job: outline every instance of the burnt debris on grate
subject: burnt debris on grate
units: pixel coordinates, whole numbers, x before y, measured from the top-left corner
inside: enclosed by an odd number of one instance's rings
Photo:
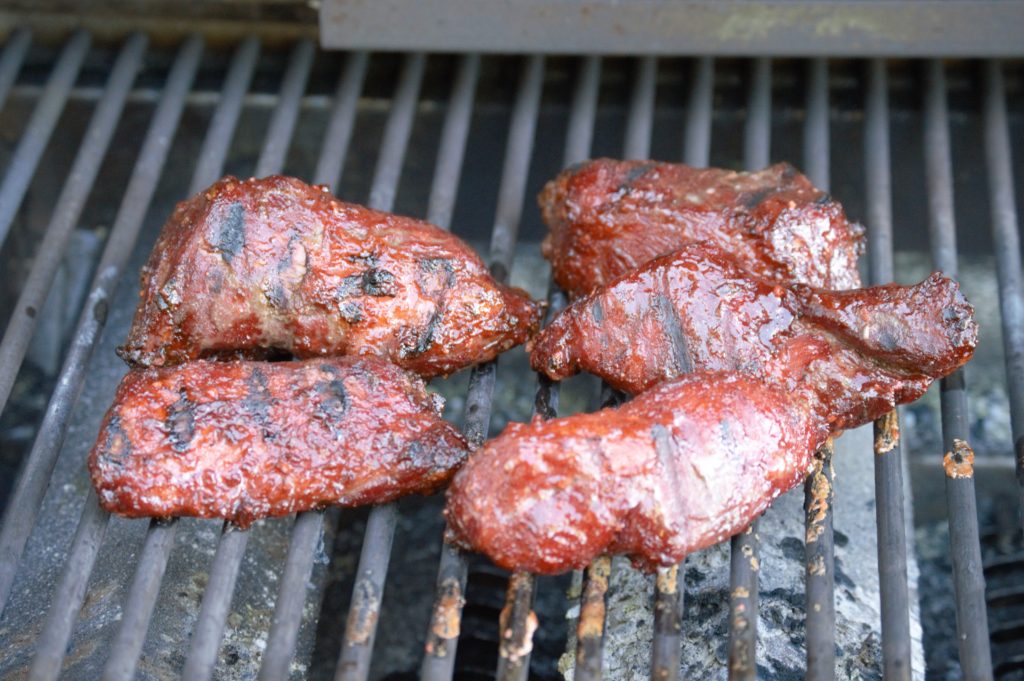
[[[91,435],[75,418],[94,425],[102,406],[79,396],[97,367],[114,379],[118,365],[92,355],[109,340],[108,316],[125,319],[131,297],[117,289],[134,286],[136,243],[164,191],[169,156],[188,119],[195,83],[209,53],[196,36],[177,46],[126,187],[114,191],[120,205],[58,379],[0,530],[0,650],[15,645],[32,678],[51,678],[87,657],[100,663],[79,667],[111,679],[132,678],[142,666],[156,664],[188,678],[211,678],[218,664],[244,666],[267,680],[302,671],[299,631],[318,615],[316,562],[334,533],[332,515],[312,511],[273,525],[267,540],[276,559],[261,615],[245,626],[264,630],[246,651],[236,645],[232,604],[250,595],[235,593],[254,559],[249,532],[184,521],[127,522],[107,517],[74,470],[57,464],[63,448]],[[533,54],[520,60],[498,59],[515,82],[488,256],[495,277],[508,280],[524,215],[531,165],[553,153],[536,141],[544,112],[541,94],[547,85],[570,91],[563,165],[583,159],[594,149],[639,158],[663,152],[657,140],[659,91],[678,86],[687,111],[673,120],[688,163],[706,166],[710,158],[716,82],[712,59],[556,60]],[[350,156],[373,168],[368,203],[382,209],[394,208],[433,56],[406,54],[391,61],[390,79],[368,79],[369,54],[346,54],[328,105],[327,124],[311,178],[338,191],[342,172],[363,173]],[[776,592],[757,593],[778,565],[760,563],[757,526],[734,539],[732,582],[715,603],[690,579],[704,579],[703,556],[644,578],[649,633],[646,661],[655,679],[677,678],[688,644],[711,629],[686,630],[687,615],[720,614],[718,661],[734,679],[760,677],[766,648],[758,645],[758,620],[777,618]],[[102,166],[150,50],[139,34],[122,44],[55,206],[0,346],[0,407],[7,405],[47,296],[89,197],[104,190]],[[421,670],[424,679],[454,678],[460,639],[487,638],[475,628],[493,626],[494,664],[501,679],[524,679],[530,672],[534,629],[562,625],[538,614],[535,600],[548,583],[525,574],[511,576],[505,610],[461,609],[478,573],[452,548],[442,545]],[[724,66],[733,85],[748,63],[752,67],[739,103],[729,112],[745,121],[741,145],[725,138],[715,159],[734,156],[753,169],[795,151],[773,116],[773,89],[798,75],[804,166],[818,186],[830,186],[830,65],[821,59],[790,64],[758,59]],[[1006,86],[1001,64],[985,63],[984,135],[1015,451],[1020,452],[1024,419],[1024,318]],[[942,408],[961,667],[976,679],[991,675],[963,375],[943,381]],[[832,509],[843,512],[843,479],[837,481],[832,507],[829,452],[822,450],[819,469],[806,485],[805,541],[783,547],[800,561],[806,595],[790,604],[807,618],[780,619],[814,679],[836,678],[837,607],[848,578],[833,555]],[[875,424],[874,466],[879,577],[883,665],[888,678],[910,678],[912,653],[900,425],[895,411]],[[400,510],[394,505],[371,510],[335,670],[337,679],[370,679],[377,625],[384,610],[404,607],[384,592]],[[78,32],[62,45],[0,182],[0,242],[6,237],[31,185],[90,50],[90,35]],[[480,88],[496,88],[486,60],[472,54],[444,62],[446,105],[429,194],[426,218],[447,228],[452,222],[466,159],[476,152],[469,142]],[[866,64],[864,136],[864,171],[871,282],[889,281],[894,275],[887,63]],[[951,150],[943,64],[928,63],[924,127],[931,241],[937,267],[957,273]],[[250,163],[231,154],[263,52],[251,38],[234,49],[191,174],[190,194],[224,171],[250,172]],[[604,557],[587,569],[574,633],[576,678],[597,679],[621,653],[611,625],[621,622],[622,585],[636,585],[624,565]],[[289,48],[253,173],[262,175],[285,170],[317,70],[318,53],[311,42],[298,42]],[[217,548],[201,583],[189,587],[191,639],[176,639],[174,652],[154,662],[146,643],[158,633],[160,601],[178,586],[168,583],[187,538]],[[472,370],[465,398],[464,430],[477,446],[490,431],[498,367],[493,363]],[[0,106],[8,102],[31,41],[28,31],[13,32],[0,57]],[[375,162],[354,130],[363,105],[387,111]],[[48,544],[36,528],[54,528],[47,514],[48,493],[74,501],[70,524]],[[558,410],[560,387],[541,379],[534,395],[534,413],[551,418]],[[111,551],[139,551],[118,573],[127,587],[111,586]],[[40,634],[10,642],[9,624],[30,622]],[[1024,630],[1012,620],[992,632],[1002,642]],[[33,603],[43,614],[32,620],[4,605]],[[45,585],[46,595],[12,590],[27,572],[26,587]],[[31,563],[48,555],[50,579],[40,578]],[[1018,593],[990,591],[990,605],[1004,605]],[[612,115],[602,113],[604,88],[615,91]],[[562,293],[550,290],[550,315],[565,304]],[[103,636],[76,636],[84,626],[107,627]],[[108,614],[106,623],[94,624],[96,610]],[[1001,563],[992,562],[987,573],[997,578]],[[848,539],[836,532],[839,550]]]

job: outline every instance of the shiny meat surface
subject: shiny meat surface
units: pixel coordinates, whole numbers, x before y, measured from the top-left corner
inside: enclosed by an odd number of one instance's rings
[[[714,168],[699,169],[680,164],[599,159],[572,166],[546,185],[539,198],[542,214],[550,232],[542,246],[545,257],[552,262],[555,280],[572,297],[581,296],[654,258],[674,251],[687,243],[709,240],[733,254],[747,270],[782,283],[802,283],[830,289],[857,288],[860,284],[856,263],[863,250],[863,227],[848,221],[841,206],[788,164],[777,164],[757,172],[737,172]]]
[[[748,273],[738,261],[709,243],[691,244],[670,255],[658,258],[570,305],[531,342],[532,367],[558,381],[585,369],[619,389],[636,394],[659,382],[692,371],[738,371],[778,383],[790,391],[809,390],[822,418],[835,430],[851,428],[921,395],[934,379],[947,375],[970,359],[978,337],[973,311],[953,281],[937,274],[914,286],[890,285],[846,291],[829,291],[800,285],[784,286]]]
[[[442,487],[467,457],[468,446],[454,427],[440,418],[443,400],[427,391],[422,380],[379,358],[354,357],[300,362],[195,361],[180,366],[131,370],[121,383],[89,458],[89,470],[101,504],[108,511],[131,517],[191,516],[229,519],[244,527],[257,519],[332,505],[350,506],[386,502],[410,493],[428,494]]]
[[[694,374],[663,383],[620,407],[528,424],[513,424],[471,457],[449,487],[446,513],[451,538],[464,547],[481,551],[503,568],[550,574],[583,567],[603,552],[628,554],[641,566],[673,565],[690,553],[717,543],[745,527],[777,497],[807,476],[814,451],[827,439],[828,429],[796,394],[738,373]]]
[[[477,255],[457,237],[424,222],[338,201],[323,187],[310,186],[296,179],[276,176],[242,181],[229,177],[177,206],[165,227],[142,274],[141,300],[127,341],[118,354],[132,365],[170,365],[202,357],[232,356],[257,359],[282,351],[301,358],[358,354],[378,354],[425,377],[444,375],[489,359],[526,340],[539,324],[541,308],[522,291],[497,284]]]

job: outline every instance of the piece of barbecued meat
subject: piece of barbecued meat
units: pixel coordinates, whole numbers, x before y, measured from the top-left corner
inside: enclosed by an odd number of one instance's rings
[[[654,258],[671,252],[690,242],[709,240],[733,254],[747,270],[783,283],[802,283],[830,289],[858,288],[857,258],[863,252],[863,227],[848,221],[841,206],[788,164],[780,163],[757,172],[738,172],[714,168],[700,169],[680,164],[599,159],[572,166],[546,185],[538,199],[550,233],[542,245],[545,257],[552,262],[555,281],[572,297],[583,295]]]
[[[532,367],[557,381],[584,370],[600,377],[617,389],[636,394],[657,383],[690,371],[737,371],[770,380],[794,390],[803,385],[815,389],[826,408],[825,417],[835,430],[848,428],[885,406],[917,399],[935,379],[951,372],[971,356],[978,336],[972,309],[953,280],[935,274],[916,286],[889,285],[845,291],[831,291],[800,285],[784,286],[748,273],[737,260],[709,243],[699,243],[654,260],[585,297],[575,300],[531,342]]]
[[[450,485],[446,511],[450,539],[465,548],[482,552],[505,569],[552,575],[584,566],[602,553],[628,554],[641,567],[676,564],[688,554],[717,543],[745,527],[777,497],[807,476],[813,452],[824,443],[829,430],[800,399],[784,389],[738,373],[693,374],[663,383],[620,407],[528,424],[515,423],[473,455]]]
[[[118,354],[132,365],[170,365],[202,357],[241,357],[256,359],[281,350],[300,358],[375,353],[426,377],[444,375],[490,359],[527,339],[539,323],[541,309],[525,292],[496,283],[479,257],[462,240],[428,223],[339,201],[324,187],[312,186],[292,178],[276,176],[242,181],[228,177],[179,205],[167,223],[142,274],[141,300],[127,341]]]
[[[383,503],[411,493],[429,494],[443,486],[467,457],[467,444],[455,428],[440,417],[443,399],[426,391],[424,381],[377,357],[349,357],[298,362],[196,361],[177,366],[131,370],[122,381],[89,458],[90,473],[101,505],[109,511],[131,517],[190,516],[227,519],[246,527],[253,520],[326,506]]]

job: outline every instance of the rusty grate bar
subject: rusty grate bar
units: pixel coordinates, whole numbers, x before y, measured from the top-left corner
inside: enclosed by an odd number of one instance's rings
[[[806,621],[806,644],[807,678],[824,681],[835,678],[835,626],[834,565],[832,440],[815,453],[813,470],[805,483],[805,489]],[[804,159],[805,171],[812,182],[827,192],[830,186],[830,165],[828,64],[823,58],[808,62],[807,112],[804,133]]]
[[[758,604],[759,540],[758,533],[759,520],[755,519],[747,530],[734,536],[731,542],[730,585],[730,607],[729,678],[753,681],[756,677],[756,652]],[[754,61],[749,90],[744,145],[744,165],[750,171],[768,166],[770,153],[771,95],[771,60],[762,58]]]
[[[941,405],[943,440],[946,451],[944,462],[955,597],[960,665],[965,678],[982,680],[993,678],[985,599],[985,584],[982,568],[973,472],[974,455],[969,444],[965,378],[961,369],[941,381]],[[947,276],[956,278],[958,270],[953,201],[952,162],[949,137],[946,83],[942,63],[936,60],[928,63],[924,126],[926,174],[928,188],[929,224],[933,261]]]
[[[104,252],[97,278],[110,273],[110,284],[94,286],[105,298],[112,294],[117,277],[130,251],[151,201],[184,106],[184,100],[196,75],[203,49],[203,41],[195,37],[188,40],[179,51],[152,124],[146,135],[133,177],[141,178],[130,184],[109,241]],[[67,646],[110,515],[99,508],[95,495],[90,489],[71,549],[66,559],[38,646],[30,677],[35,680],[57,678]],[[51,427],[58,431],[46,473],[48,477],[68,425],[68,421],[84,377],[84,372],[92,347],[99,335],[99,329],[88,330],[98,322],[94,307],[86,306],[75,337],[78,342],[88,339],[89,347],[74,365],[76,344],[66,363],[58,389],[73,375],[78,385],[69,399],[62,419]],[[20,555],[31,532],[45,488],[45,484],[22,526],[25,534],[17,549]],[[119,263],[102,268],[102,261],[109,261],[111,254],[120,251]],[[58,398],[56,390],[50,404],[51,409]],[[30,458],[29,467],[35,462]]]
[[[986,161],[989,187],[992,230],[995,247],[1003,339],[1009,391],[1012,433],[1018,483],[1021,488],[1021,521],[1024,525],[1024,297],[1022,293],[1020,243],[1018,219],[1011,162],[1012,148],[1007,121],[1005,89],[1001,62],[991,61],[985,64],[984,120]]]
[[[180,52],[144,143],[99,264],[57,384],[25,466],[8,506],[0,536],[0,613],[7,601],[21,554],[33,527],[66,431],[72,410],[82,387],[88,362],[106,320],[108,302],[134,244],[153,195],[201,55],[203,46],[200,38],[194,36],[187,41]]]
[[[394,534],[398,516],[397,506],[392,503],[373,508],[368,519],[349,613],[336,674],[337,679],[367,678]],[[425,66],[426,58],[424,54],[412,54],[405,58],[396,93],[387,122],[377,165],[371,187],[368,204],[371,208],[388,211],[392,208],[414,118]]]
[[[904,483],[898,412],[894,410],[874,423],[874,465],[878,564],[879,569],[883,672],[886,678],[910,681],[912,670],[907,563],[907,543],[904,510]],[[868,225],[869,284],[876,285],[890,282],[894,279],[891,180],[887,67],[885,61],[880,59],[869,62],[867,94],[865,109],[865,173]]]
[[[0,188],[0,247],[5,241],[11,225],[63,110],[69,95],[83,64],[91,42],[90,34],[80,29],[66,43],[27,125],[21,136],[6,174]]]

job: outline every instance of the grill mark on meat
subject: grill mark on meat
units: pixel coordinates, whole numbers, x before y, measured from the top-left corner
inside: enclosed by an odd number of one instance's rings
[[[596,323],[602,323],[605,317],[602,303],[600,297],[595,297],[590,309],[592,317]]]
[[[132,450],[131,442],[123,428],[121,415],[113,412],[106,426],[106,436],[102,450],[104,459],[108,462],[121,466],[131,456]]]
[[[450,258],[422,258],[418,264],[422,274],[435,274],[439,271],[443,271],[445,275],[444,280],[441,284],[442,288],[446,289],[454,286],[455,280],[454,267]],[[418,278],[421,288],[425,290],[429,290],[429,278],[422,276]]]
[[[769,186],[750,193],[740,196],[740,205],[749,210],[754,210],[767,198],[777,191],[776,187]]]
[[[334,421],[340,421],[345,417],[349,406],[349,399],[343,380],[339,378],[321,381],[316,384],[316,389],[318,393],[324,396],[322,400],[318,405],[318,411],[325,417]]]
[[[392,297],[396,295],[398,290],[395,276],[390,272],[386,270],[373,267],[365,271],[362,276],[361,286],[363,291],[368,295],[376,297]]]
[[[217,238],[216,248],[221,254],[223,259],[230,264],[233,258],[241,251],[245,244],[245,208],[242,203],[235,202],[230,205],[221,225]]]
[[[633,189],[632,184],[656,166],[657,164],[653,162],[648,162],[631,167],[626,173],[623,183],[619,186],[619,190],[627,193]]]
[[[790,181],[794,179],[797,175],[797,171],[795,167],[789,163],[784,162],[780,164],[782,167],[782,171],[780,176],[782,180],[786,181]]]
[[[693,372],[693,365],[686,337],[677,308],[665,294],[657,294],[654,298],[653,303],[659,315],[662,327],[669,339],[676,370],[680,374]]]
[[[254,368],[247,379],[247,393],[242,403],[243,407],[261,427],[263,437],[268,440],[274,440],[277,436],[277,432],[271,428],[270,409],[273,397],[269,389],[269,383],[265,374],[258,368]]]
[[[662,510],[667,523],[677,522],[684,517],[684,507],[681,495],[681,488],[674,460],[674,448],[671,434],[665,426],[656,422],[651,428],[651,434],[657,459],[662,470],[658,480],[663,483],[667,493],[667,500],[672,507]]]
[[[339,312],[342,318],[347,322],[351,324],[355,324],[360,322],[364,319],[362,307],[359,303],[353,302],[343,302],[339,307]]]
[[[822,205],[826,205],[832,202],[832,196],[827,192],[822,192],[814,199],[813,203],[820,206]]]
[[[179,390],[179,399],[168,408],[168,413],[165,422],[172,448],[179,453],[183,453],[189,449],[195,432],[195,424],[194,405],[189,398],[184,388]]]
[[[434,337],[437,328],[443,316],[443,310],[438,306],[425,327],[423,333],[418,336],[414,346],[410,349],[403,349],[402,356],[411,358],[419,356],[429,350],[434,341]]]

